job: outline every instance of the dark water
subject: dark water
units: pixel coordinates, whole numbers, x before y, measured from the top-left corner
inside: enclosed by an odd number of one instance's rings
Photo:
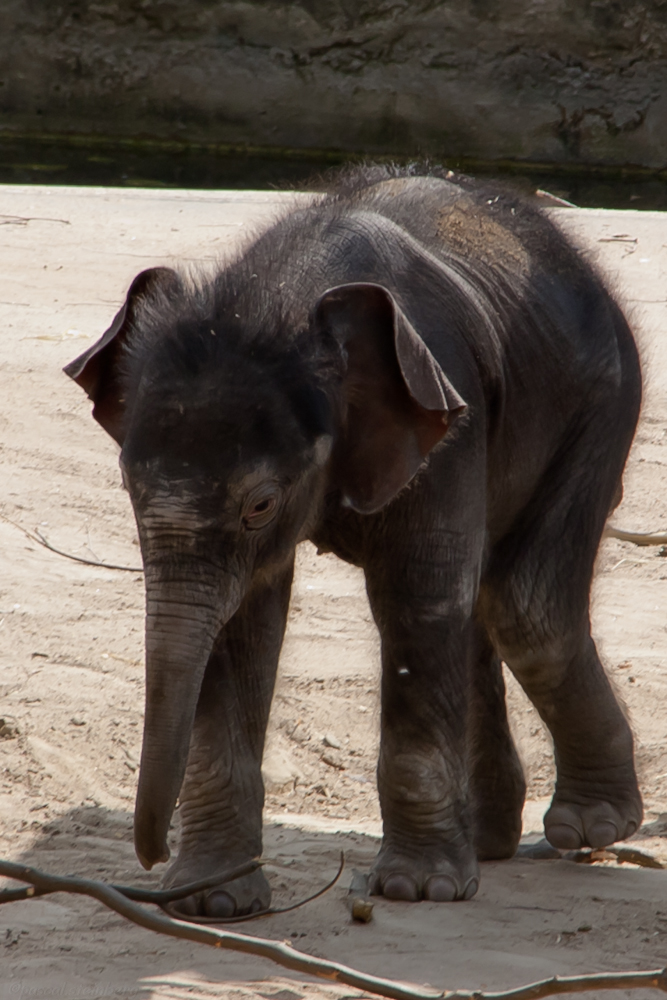
[[[350,160],[343,154],[314,154],[289,151],[268,155],[263,151],[249,151],[153,142],[71,138],[67,140],[0,138],[0,183],[208,189],[264,189],[302,187],[309,179]],[[542,188],[580,207],[630,208],[648,210],[667,210],[667,171],[652,174],[638,170],[614,171],[601,169],[553,170],[547,166],[448,161],[447,165],[470,174],[501,179],[528,194]]]

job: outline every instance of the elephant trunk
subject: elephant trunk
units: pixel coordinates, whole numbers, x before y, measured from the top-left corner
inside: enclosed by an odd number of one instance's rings
[[[147,569],[146,598],[146,700],[144,732],[134,823],[135,850],[142,865],[147,869],[170,858],[167,838],[170,822],[184,776],[197,703],[207,662],[219,630],[234,613],[239,605],[238,586],[229,586],[226,597],[221,600],[221,587],[202,584],[201,580],[172,582],[152,581]]]

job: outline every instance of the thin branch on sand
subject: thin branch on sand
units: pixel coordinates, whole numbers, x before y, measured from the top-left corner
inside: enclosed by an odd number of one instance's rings
[[[622,529],[609,524],[604,528],[603,537],[608,537],[615,538],[622,541],[627,541],[639,546],[647,546],[667,544],[667,532],[635,532]]]
[[[76,562],[87,565],[128,572],[137,573],[144,573],[143,567],[134,567],[109,563],[102,561],[89,559],[69,553],[54,546],[36,529],[32,532],[16,522],[12,520],[0,512],[0,519],[11,525],[19,530],[28,538],[52,552]]]
[[[197,881],[169,889],[156,890],[133,886],[126,886],[111,884],[111,888],[125,897],[136,902],[149,903],[161,906],[180,900],[192,894],[212,888],[252,873],[264,863],[257,859]],[[46,895],[62,889],[39,887],[33,884],[25,888],[0,890],[0,904]],[[0,874],[4,874],[1,867],[5,862],[0,862]]]

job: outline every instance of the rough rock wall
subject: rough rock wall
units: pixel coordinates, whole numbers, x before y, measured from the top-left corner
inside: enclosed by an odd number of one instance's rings
[[[667,166],[667,0],[322,0],[226,2],[219,0],[4,0],[0,6],[0,131],[102,133],[108,135],[175,138],[206,142],[388,153],[616,164],[631,163],[663,168]]]

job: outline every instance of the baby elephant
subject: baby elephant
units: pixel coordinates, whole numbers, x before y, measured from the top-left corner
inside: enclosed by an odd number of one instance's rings
[[[146,726],[135,814],[135,850],[146,869],[167,860],[170,819],[179,795],[183,841],[165,884],[186,884],[261,854],[263,789],[260,767],[274,682],[288,611],[296,545],[305,539],[364,569],[370,606],[382,640],[382,715],[378,783],[385,835],[371,875],[372,890],[394,900],[469,900],[479,887],[478,859],[510,858],[518,845],[525,782],[507,722],[501,660],[512,670],[553,735],[558,777],[544,831],[558,848],[600,847],[632,835],[642,819],[630,728],[615,699],[590,634],[589,588],[604,521],[620,495],[621,476],[640,408],[641,378],[636,347],[623,315],[598,277],[545,216],[509,193],[449,173],[373,166],[348,172],[305,206],[295,206],[211,280],[193,280],[164,267],[144,271],[132,282],[125,304],[102,339],[65,369],[94,401],[93,416],[121,447],[120,466],[136,514],[146,585]],[[270,889],[261,871],[179,903],[183,913],[222,916],[258,911],[269,905]]]

